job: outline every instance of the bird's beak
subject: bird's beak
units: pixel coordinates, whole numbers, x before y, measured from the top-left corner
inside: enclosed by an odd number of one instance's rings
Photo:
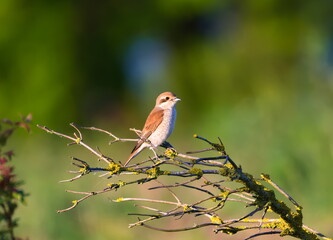
[[[175,102],[181,101],[181,99],[176,97],[176,98],[173,99],[174,103]]]

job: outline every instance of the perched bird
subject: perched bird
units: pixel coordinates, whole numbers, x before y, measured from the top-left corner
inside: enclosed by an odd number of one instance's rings
[[[176,110],[175,105],[180,99],[175,96],[172,92],[164,92],[157,97],[155,106],[148,116],[138,141],[124,165],[125,166],[136,156],[144,149],[148,147],[152,149],[160,145],[169,137],[172,132],[174,128],[176,116]]]

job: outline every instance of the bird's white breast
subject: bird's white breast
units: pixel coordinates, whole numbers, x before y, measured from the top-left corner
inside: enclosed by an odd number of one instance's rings
[[[150,140],[150,141],[154,146],[158,146],[162,144],[170,135],[172,132],[174,128],[176,117],[176,110],[174,106],[173,108],[169,109],[165,109],[164,112],[163,119],[161,123],[157,128],[155,132],[154,131],[148,139]]]

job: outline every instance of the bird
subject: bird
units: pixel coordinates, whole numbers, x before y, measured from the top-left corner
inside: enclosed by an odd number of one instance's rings
[[[166,140],[171,134],[173,130],[175,125],[176,115],[176,110],[175,106],[177,102],[181,100],[174,93],[170,92],[163,92],[157,97],[156,101],[155,106],[148,116],[145,123],[140,135],[140,138],[126,161],[123,166],[125,166],[145,148],[149,148],[154,151],[154,149],[166,141]]]

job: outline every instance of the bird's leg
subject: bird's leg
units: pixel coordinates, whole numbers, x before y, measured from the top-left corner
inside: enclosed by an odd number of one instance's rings
[[[160,159],[157,154],[155,150],[155,147],[151,146],[153,147],[150,147],[150,150],[153,151],[153,152],[157,161],[158,160]]]
[[[156,146],[152,143],[150,142],[152,141],[146,140],[146,143],[147,141],[150,145],[149,149],[152,151],[153,151],[154,155],[156,160],[160,160],[160,159],[157,154],[156,152],[157,148],[157,146]]]

